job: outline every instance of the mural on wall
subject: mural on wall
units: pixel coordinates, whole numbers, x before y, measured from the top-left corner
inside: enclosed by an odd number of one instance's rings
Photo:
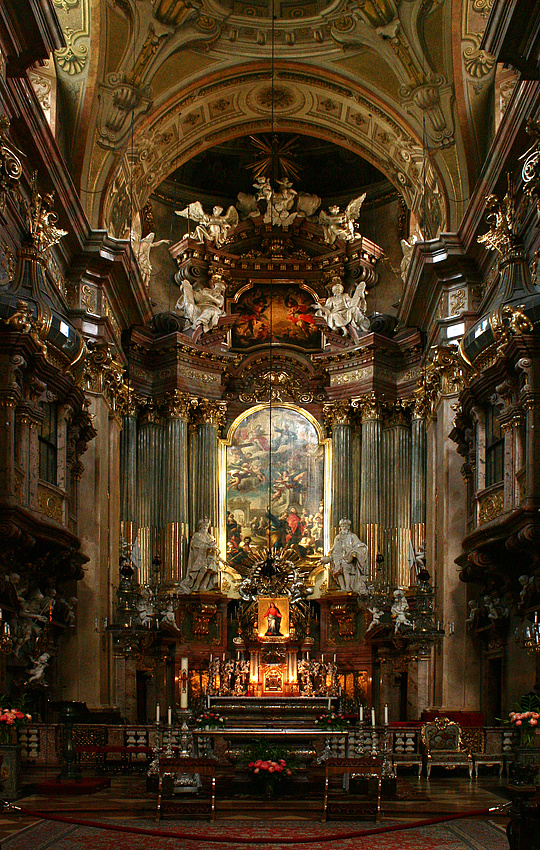
[[[323,551],[324,450],[315,427],[300,411],[281,406],[258,409],[247,415],[238,425],[227,448],[227,538],[228,560],[230,564],[248,562],[251,548],[262,546],[276,549],[291,547],[303,558],[319,556]]]
[[[245,349],[253,346],[272,342],[297,346],[309,349],[317,349],[321,347],[321,333],[317,327],[312,304],[315,300],[312,294],[297,285],[270,286],[261,284],[252,287],[241,295],[237,304],[232,305],[232,313],[238,315],[233,327],[231,341],[233,348]]]

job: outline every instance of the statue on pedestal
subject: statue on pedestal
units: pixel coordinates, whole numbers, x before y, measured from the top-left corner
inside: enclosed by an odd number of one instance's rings
[[[340,329],[344,336],[348,335],[348,327],[360,332],[368,332],[370,328],[370,322],[366,315],[367,304],[365,294],[366,283],[362,281],[358,284],[352,296],[344,292],[344,288],[339,278],[334,278],[332,289],[332,295],[326,300],[325,305],[318,303],[313,304],[315,315],[324,318],[329,328],[337,333]]]
[[[339,523],[339,530],[329,555],[321,558],[320,564],[330,564],[332,576],[336,579],[340,590],[365,595],[367,591],[366,586],[366,575],[368,559],[368,553],[367,546],[350,530],[351,524],[349,519],[341,519]]]
[[[391,608],[391,614],[394,621],[394,633],[396,633],[400,630],[402,626],[408,626],[412,628],[413,624],[409,617],[409,605],[404,593],[400,588],[394,590],[394,602]]]
[[[214,272],[210,281],[210,286],[195,291],[189,281],[183,279],[179,281],[182,288],[182,294],[178,299],[175,306],[175,310],[178,314],[187,318],[192,328],[202,327],[203,332],[207,332],[217,326],[220,318],[225,315],[224,305],[225,303],[224,294],[226,287],[220,274]]]
[[[219,589],[218,582],[220,558],[216,540],[209,532],[210,520],[205,517],[199,521],[198,531],[191,537],[186,578],[179,584],[178,588],[181,593],[190,593],[202,591],[215,591]]]

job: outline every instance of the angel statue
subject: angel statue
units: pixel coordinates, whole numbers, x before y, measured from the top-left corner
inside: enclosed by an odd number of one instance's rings
[[[184,210],[176,211],[176,214],[193,221],[197,223],[193,235],[201,244],[205,239],[211,242],[214,242],[217,248],[221,247],[227,239],[230,231],[236,227],[239,221],[238,213],[234,206],[230,206],[224,216],[223,213],[223,207],[215,205],[211,215],[206,214],[200,202],[197,201],[189,204]]]
[[[195,291],[189,281],[183,279],[179,281],[182,287],[182,293],[175,305],[176,312],[188,319],[192,328],[202,327],[203,332],[207,332],[217,326],[220,317],[225,316],[224,303],[225,284],[219,273],[214,273],[210,280],[210,286]]]
[[[132,247],[136,257],[144,284],[148,288],[153,269],[150,259],[150,254],[152,249],[163,244],[170,244],[170,240],[164,239],[158,241],[154,241],[155,233],[151,232],[142,239],[142,231],[140,219],[140,215],[136,214],[130,235]]]
[[[358,237],[358,235],[355,230],[354,222],[358,218],[361,208],[366,196],[366,192],[359,197],[351,201],[342,213],[338,205],[333,205],[328,208],[328,212],[320,211],[318,220],[323,229],[325,241],[332,245],[339,239],[347,241],[351,241]]]
[[[355,293],[351,296],[344,292],[344,287],[338,278],[334,278],[331,297],[327,298],[325,304],[314,303],[315,315],[324,318],[329,328],[337,333],[340,329],[343,335],[347,336],[349,327],[357,331],[368,332],[370,328],[370,322],[366,315],[367,305],[365,291],[366,283],[362,281],[356,286]]]

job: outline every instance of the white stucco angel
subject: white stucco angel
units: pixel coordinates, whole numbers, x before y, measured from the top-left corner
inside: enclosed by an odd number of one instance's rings
[[[280,188],[278,192],[271,193],[268,199],[268,204],[267,209],[263,218],[264,223],[276,226],[288,226],[296,218],[297,212],[292,210],[297,192],[292,187],[292,182],[286,177],[281,180],[276,181]]]
[[[327,212],[323,210],[320,211],[318,221],[323,229],[325,241],[332,245],[339,239],[349,241],[356,239],[359,235],[356,231],[354,223],[359,215],[361,207],[367,194],[363,193],[362,195],[354,199],[349,203],[344,211],[340,211],[339,205],[333,205],[329,207]]]
[[[366,633],[380,625],[381,625],[381,620],[384,615],[384,610],[378,608],[374,602],[373,607],[369,607],[368,609],[372,615],[372,619],[369,626],[366,631]]]
[[[349,519],[341,519],[339,523],[339,531],[335,538],[332,548],[328,556],[321,558],[320,564],[330,564],[332,574],[339,586],[340,590],[364,595],[366,591],[366,578],[365,574],[367,570],[368,554],[367,546],[350,530],[351,524]]]
[[[235,228],[239,221],[238,211],[231,205],[223,216],[223,207],[215,205],[211,215],[206,214],[200,201],[190,203],[184,210],[175,211],[176,214],[196,223],[193,236],[201,243],[207,240],[214,243],[219,248],[224,244],[231,230]]]
[[[391,614],[394,621],[394,633],[398,633],[403,625],[411,627],[413,625],[408,616],[409,610],[409,605],[404,593],[400,588],[399,588],[394,591],[394,602],[391,608]]]
[[[29,677],[25,685],[36,685],[38,684],[47,687],[48,683],[44,681],[44,677],[46,669],[49,663],[50,657],[51,657],[49,653],[45,652],[40,655],[37,659],[32,659],[33,665],[29,672]]]
[[[217,326],[220,317],[225,315],[224,305],[225,301],[224,294],[226,288],[221,275],[216,273],[211,276],[210,286],[195,290],[188,280],[182,279],[179,282],[182,288],[182,293],[175,305],[176,312],[187,318],[192,328],[202,327],[203,332],[207,332]]]
[[[220,559],[216,540],[209,532],[209,519],[205,517],[199,521],[198,530],[191,537],[186,576],[178,587],[180,593],[189,593],[203,591],[213,591],[219,589],[218,582]]]
[[[153,270],[150,258],[151,250],[163,244],[170,244],[170,240],[166,239],[155,241],[155,233],[151,232],[143,238],[140,217],[138,212],[134,219],[130,235],[132,247],[136,257],[144,284],[148,287],[149,285]]]
[[[400,270],[401,276],[404,282],[406,281],[408,270],[411,262],[413,250],[415,245],[419,240],[418,234],[414,233],[410,235],[409,239],[401,239],[401,247],[403,255],[400,266]]]
[[[362,281],[358,283],[352,296],[346,293],[342,284],[339,279],[335,278],[332,287],[332,294],[324,304],[317,303],[313,305],[316,315],[324,318],[331,330],[340,331],[344,336],[348,336],[348,327],[360,332],[368,332],[370,328],[370,322],[366,315],[367,304],[366,299],[366,284]]]

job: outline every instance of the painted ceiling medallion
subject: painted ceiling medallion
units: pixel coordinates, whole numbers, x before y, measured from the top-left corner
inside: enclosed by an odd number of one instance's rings
[[[290,90],[282,86],[267,86],[259,91],[256,98],[259,105],[267,109],[281,110],[290,107],[294,100],[294,95]]]

